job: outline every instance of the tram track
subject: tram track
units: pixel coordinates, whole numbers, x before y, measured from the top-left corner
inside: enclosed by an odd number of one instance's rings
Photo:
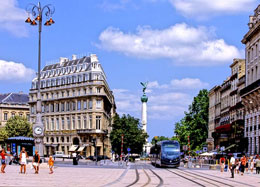
[[[158,187],[162,186],[164,182],[162,178],[154,171],[151,169],[148,170],[151,171],[159,180],[160,181],[158,185],[156,186]]]
[[[186,175],[193,177],[196,176],[195,178],[196,178],[200,179],[200,180],[213,185],[216,186],[220,186],[218,185],[217,185],[211,182],[212,181],[221,185],[221,186],[226,185],[224,186],[235,187],[231,185],[220,181],[218,180],[213,179],[205,176],[201,175],[191,172],[180,169],[177,170],[180,171]],[[201,179],[202,177],[204,179]],[[209,179],[210,181],[210,182],[208,181]],[[198,178],[199,177],[201,178]],[[206,179],[208,180],[205,180]]]
[[[129,187],[135,185],[137,182],[138,184],[138,182],[140,179],[140,175],[138,171],[137,167],[135,164],[135,169],[136,177],[135,181],[125,187]]]
[[[148,174],[143,167],[143,171],[148,179],[148,181],[141,187],[144,187],[150,184],[151,180],[150,176]]]

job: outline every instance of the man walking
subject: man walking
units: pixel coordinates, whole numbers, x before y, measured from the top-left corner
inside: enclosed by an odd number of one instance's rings
[[[256,162],[256,174],[260,174],[260,157],[258,155],[257,158],[255,162]]]
[[[232,154],[230,161],[230,166],[231,174],[231,178],[234,178],[234,170],[236,166],[235,163],[235,159],[233,155]]]
[[[247,160],[245,156],[245,154],[241,159],[241,175],[243,176],[246,164]]]
[[[40,155],[39,155],[37,150],[35,150],[35,155],[33,157],[33,166],[35,170],[35,174],[38,174],[39,172],[40,157]]]

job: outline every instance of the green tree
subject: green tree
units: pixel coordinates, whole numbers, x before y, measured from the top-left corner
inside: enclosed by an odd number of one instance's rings
[[[110,137],[111,142],[113,151],[115,151],[115,153],[120,154],[121,152],[121,139],[122,133],[124,136],[123,145],[123,149],[124,153],[127,153],[127,147],[131,148],[131,153],[135,153],[140,154],[143,150],[143,146],[146,142],[146,138],[148,138],[148,137],[147,133],[144,133],[141,127],[139,120],[129,115],[123,115],[121,118],[117,113],[114,118],[114,122],[112,131]]]
[[[165,140],[170,140],[170,138],[163,136],[157,136],[157,142]],[[151,144],[154,145],[155,143],[155,137],[153,137]]]
[[[188,136],[190,136],[190,142],[191,150],[197,150],[201,149],[206,140],[208,131],[207,127],[208,121],[208,110],[209,104],[208,91],[205,89],[199,91],[199,94],[195,97],[194,98],[192,103],[189,107],[189,108],[188,112],[185,112],[185,116],[181,121],[176,123],[175,126],[175,133],[181,145],[187,145],[188,143]]]
[[[9,137],[24,136],[29,137],[33,137],[32,130],[32,126],[28,121],[26,118],[18,116],[13,116],[15,117],[10,118],[7,122],[4,128],[8,136]]]
[[[4,142],[8,137],[8,135],[4,128],[0,128],[0,142]]]

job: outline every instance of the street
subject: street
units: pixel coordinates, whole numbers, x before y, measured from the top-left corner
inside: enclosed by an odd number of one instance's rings
[[[84,186],[136,186],[208,186],[259,186],[260,182],[260,175],[252,174],[246,174],[243,176],[239,175],[235,175],[235,179],[231,179],[229,171],[222,173],[218,170],[196,169],[188,169],[181,167],[179,169],[167,168],[155,168],[147,162],[141,162],[131,163],[127,166],[119,166],[115,163],[118,167],[114,167],[113,165],[101,166],[95,166],[95,163],[82,164],[74,167],[71,163],[58,164],[54,170],[54,174],[50,175],[47,166],[43,164],[40,169],[40,172],[37,176],[28,164],[27,174],[19,174],[19,166],[15,165],[7,166],[6,173],[0,175],[0,187],[21,186],[19,187],[46,186],[67,186],[65,187],[74,186],[72,187]]]

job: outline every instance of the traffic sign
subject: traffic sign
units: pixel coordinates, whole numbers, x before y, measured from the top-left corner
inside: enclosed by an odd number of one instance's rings
[[[127,151],[130,152],[131,150],[131,148],[127,148]]]

